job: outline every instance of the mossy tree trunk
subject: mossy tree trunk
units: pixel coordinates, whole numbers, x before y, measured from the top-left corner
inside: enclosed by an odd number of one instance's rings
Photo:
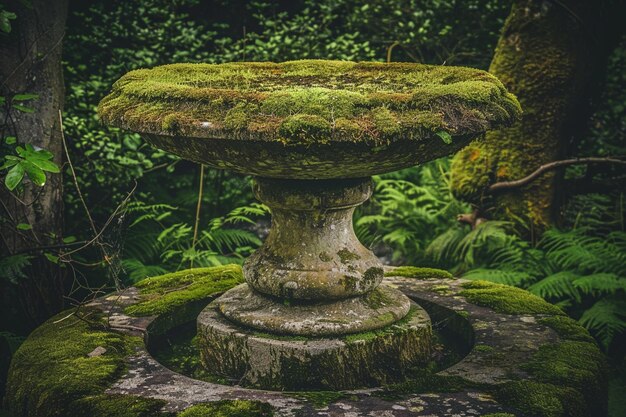
[[[0,96],[4,96],[8,103],[15,94],[34,94],[38,97],[25,103],[33,112],[24,112],[8,105],[2,109],[2,117],[0,121],[0,137],[15,136],[19,145],[30,144],[36,148],[42,148],[54,153],[54,162],[60,166],[63,152],[59,113],[63,105],[64,89],[61,59],[61,47],[64,34],[68,0],[35,0],[29,1],[9,0],[4,7],[18,16],[12,23],[12,32],[0,35]],[[62,268],[47,260],[40,248],[61,244],[63,217],[62,179],[60,174],[49,174],[44,188],[37,186],[28,180],[24,180],[24,191],[19,196],[19,200],[2,185],[0,189],[1,206],[0,225],[0,257],[22,254],[32,255],[31,266],[23,272],[29,278],[20,280],[17,288],[0,278],[0,328],[23,328],[25,318],[31,326],[39,323],[60,309],[63,303]],[[17,230],[16,224],[31,224],[32,230]]]
[[[529,225],[531,236],[557,221],[560,205],[559,184],[563,173],[556,171],[546,174],[521,189],[513,189],[493,195],[488,194],[488,186],[496,182],[520,179],[546,163],[563,158],[574,150],[577,140],[584,131],[590,113],[590,102],[610,51],[612,41],[617,39],[618,17],[623,10],[623,2],[607,0],[592,2],[585,0],[514,0],[510,15],[505,23],[490,69],[520,101],[524,113],[521,120],[509,128],[487,133],[484,140],[475,142],[461,151],[454,157],[452,167],[452,188],[457,197],[475,204],[489,217],[519,220]]]

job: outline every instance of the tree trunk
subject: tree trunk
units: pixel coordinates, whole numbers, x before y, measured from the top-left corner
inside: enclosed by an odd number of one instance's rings
[[[458,153],[452,161],[451,185],[456,196],[477,205],[482,212],[494,217],[519,220],[529,224],[531,233],[539,232],[556,221],[560,206],[558,185],[562,178],[562,171],[555,171],[545,174],[522,188],[503,191],[488,196],[489,185],[496,182],[516,180],[524,177],[542,165],[570,155],[590,116],[590,103],[605,67],[612,41],[617,41],[618,37],[615,33],[623,2],[607,0],[592,2],[585,0],[515,0],[510,14],[505,23],[490,69],[519,100],[524,113],[521,120],[511,127],[486,134],[485,140],[475,142]]]
[[[18,144],[28,144],[48,150],[54,154],[54,162],[61,166],[63,152],[59,112],[63,105],[64,91],[61,56],[61,49],[69,0],[33,0],[28,2],[15,0],[8,0],[4,8],[18,15],[12,23],[12,33],[0,35],[0,95],[5,97],[7,104],[0,116],[0,137],[16,136]],[[0,327],[7,327],[25,319],[34,325],[60,309],[63,304],[62,268],[47,259],[37,248],[59,244],[62,235],[63,217],[62,178],[60,174],[47,174],[48,179],[44,187],[38,187],[26,179],[23,193],[19,195],[19,200],[1,184],[0,189],[0,234],[0,258],[26,252],[32,255],[31,266],[24,271],[28,278],[20,280],[17,288],[0,279]],[[32,113],[22,112],[8,105],[15,94],[37,94],[38,98],[22,103],[33,109]],[[15,229],[18,223],[30,224],[33,229],[27,231]]]

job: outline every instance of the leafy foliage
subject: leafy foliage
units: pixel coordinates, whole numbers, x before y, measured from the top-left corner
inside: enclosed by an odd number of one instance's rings
[[[440,236],[431,243],[428,252],[436,262],[455,264],[455,268],[465,278],[473,280],[484,280],[522,287],[564,308],[572,315],[579,318],[581,323],[597,336],[605,348],[609,348],[614,338],[626,331],[626,314],[623,306],[626,301],[626,252],[624,248],[625,232],[615,231],[605,235],[595,235],[593,229],[581,228],[564,231],[553,229],[547,231],[535,248],[514,233],[505,222],[488,221],[465,233],[447,233]]]
[[[161,274],[167,271],[176,270],[191,264],[200,267],[214,266],[231,263],[242,263],[243,259],[262,243],[253,230],[240,227],[242,225],[255,225],[255,219],[268,215],[267,207],[256,203],[236,208],[223,216],[210,219],[194,245],[192,237],[193,227],[180,219],[177,208],[164,204],[147,205],[139,200],[129,205],[126,215],[130,217],[129,233],[124,240],[124,247],[122,251],[122,264],[130,282],[136,282],[144,278]]]
[[[375,246],[384,245],[393,248],[392,261],[396,263],[414,264],[423,259],[428,244],[432,236],[443,233],[457,223],[455,219],[457,215],[467,210],[467,206],[454,199],[449,191],[446,158],[419,168],[414,168],[397,173],[375,178],[375,192],[369,205],[355,215],[355,226],[357,235],[364,243]]]

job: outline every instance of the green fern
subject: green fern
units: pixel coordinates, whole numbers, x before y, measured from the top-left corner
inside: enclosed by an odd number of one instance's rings
[[[597,273],[595,274],[587,275],[580,277],[571,283],[582,293],[587,295],[598,296],[610,294],[614,294],[620,291],[626,291],[626,279],[612,273]]]
[[[133,258],[122,259],[122,265],[123,269],[126,273],[131,283],[135,283],[143,279],[148,277],[155,276],[163,274],[168,271],[160,265],[145,265],[141,260]]]
[[[595,303],[593,306],[585,311],[579,321],[585,327],[591,331],[600,341],[606,350],[608,349],[615,337],[626,332],[626,301],[623,299],[603,298]]]
[[[499,269],[475,268],[462,275],[462,278],[473,280],[484,280],[492,282],[515,286],[524,287],[535,279],[533,276],[525,272],[519,271],[514,271]]]
[[[20,280],[28,278],[24,271],[31,263],[32,256],[21,254],[17,255],[9,256],[0,259],[0,278],[6,280],[10,283],[15,284],[19,283]]]
[[[577,302],[581,302],[581,294],[577,287],[573,284],[580,276],[570,271],[561,271],[543,278],[528,288],[531,293],[538,295],[546,299],[555,299],[554,302],[564,298],[568,298]]]

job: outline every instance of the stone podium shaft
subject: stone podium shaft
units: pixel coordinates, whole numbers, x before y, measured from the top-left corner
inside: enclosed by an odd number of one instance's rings
[[[314,300],[342,299],[368,293],[379,285],[383,278],[382,264],[374,254],[360,243],[354,232],[352,220],[354,209],[368,199],[373,191],[371,178],[335,180],[288,180],[256,178],[254,182],[254,192],[257,198],[272,209],[272,224],[269,235],[263,246],[244,263],[244,275],[248,284],[259,292],[280,298]]]

